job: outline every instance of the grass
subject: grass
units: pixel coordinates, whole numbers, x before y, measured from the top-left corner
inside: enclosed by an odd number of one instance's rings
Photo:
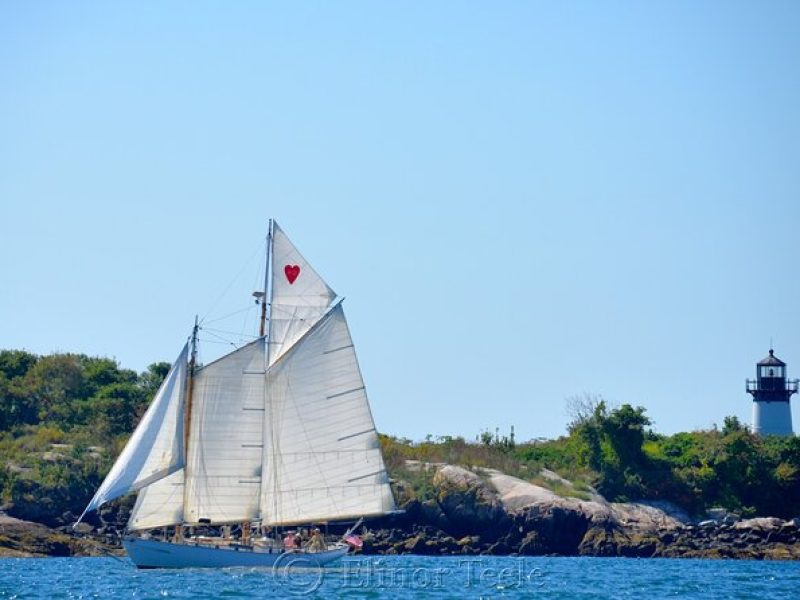
[[[402,495],[422,501],[436,497],[437,492],[432,481],[436,464],[448,464],[460,466],[471,470],[480,476],[484,482],[489,483],[488,469],[496,470],[543,487],[560,496],[588,500],[592,499],[592,489],[589,482],[591,473],[575,472],[567,474],[573,485],[539,475],[543,467],[552,468],[557,465],[548,464],[543,460],[550,452],[538,452],[539,446],[523,445],[518,448],[502,444],[470,443],[461,438],[446,437],[415,443],[410,440],[381,435],[381,444],[383,455],[390,475],[395,481],[407,484],[408,490],[400,490]],[[405,461],[419,461],[420,469],[409,468]],[[401,496],[400,503],[406,499]]]

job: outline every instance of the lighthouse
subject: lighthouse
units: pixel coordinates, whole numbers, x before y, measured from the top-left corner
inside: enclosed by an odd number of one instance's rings
[[[798,380],[786,380],[786,364],[775,356],[771,348],[767,357],[757,363],[757,379],[746,381],[746,391],[753,396],[753,408],[752,429],[753,433],[763,436],[770,435],[793,435],[790,401],[791,396],[798,392]]]

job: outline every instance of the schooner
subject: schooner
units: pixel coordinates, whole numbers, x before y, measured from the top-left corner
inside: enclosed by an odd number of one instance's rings
[[[275,221],[269,221],[264,289],[253,294],[261,309],[259,338],[206,365],[196,365],[198,323],[131,437],[80,518],[109,501],[128,493],[139,492],[122,542],[130,558],[140,568],[271,566],[289,551],[305,553],[321,566],[348,553],[346,541],[322,542],[317,532],[314,544],[281,540],[282,529],[348,521],[395,512],[395,506],[356,354],[340,299],[302,256]],[[220,536],[195,536],[188,532],[203,526],[219,526]],[[231,528],[242,531],[238,538],[230,535]],[[175,534],[168,538],[163,533],[167,528]]]

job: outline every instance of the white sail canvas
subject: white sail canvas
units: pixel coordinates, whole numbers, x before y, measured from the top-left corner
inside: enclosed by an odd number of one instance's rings
[[[263,447],[263,427],[265,392],[265,340],[261,338],[196,371],[194,378],[187,460],[184,518],[187,523],[197,523],[202,519],[217,523],[229,523],[257,518],[259,513],[259,496]]]
[[[87,507],[84,514],[119,496],[135,491],[166,476],[183,467],[184,460],[183,445],[184,398],[188,349],[187,344],[179,355],[131,437]]]
[[[381,514],[394,510],[394,504],[362,378],[343,311],[340,305],[333,309],[280,360],[269,369],[267,380],[267,409],[264,416],[265,448],[261,506],[263,522],[271,524],[285,524],[323,521]]]
[[[316,272],[295,247],[278,225],[274,223],[272,235],[272,256],[271,304],[269,328],[269,357],[268,364],[273,364],[277,360],[323,316],[337,295]]]
[[[127,525],[128,530],[135,531],[175,525],[183,522],[184,492],[184,468],[140,490],[138,496]]]

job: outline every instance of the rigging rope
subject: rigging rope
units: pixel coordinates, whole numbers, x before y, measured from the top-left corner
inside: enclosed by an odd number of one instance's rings
[[[217,318],[206,321],[203,322],[210,324],[215,323],[228,318],[235,316],[244,312],[250,311],[254,308],[251,304],[246,307],[232,312]]]
[[[251,254],[241,269],[236,274],[213,303],[209,309],[205,312],[200,320],[200,324],[204,323],[206,318],[217,306],[222,299],[230,290],[236,281],[241,277],[245,270],[249,268],[254,258],[258,253],[263,254],[265,251],[266,241],[262,241],[258,246]]]

